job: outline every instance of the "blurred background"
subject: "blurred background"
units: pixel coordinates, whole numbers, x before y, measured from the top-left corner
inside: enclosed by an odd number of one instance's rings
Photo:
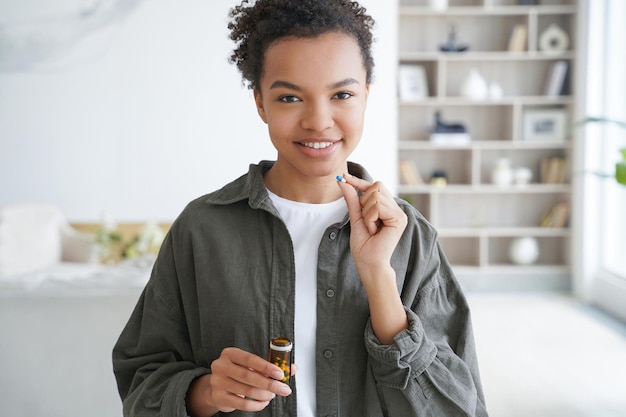
[[[623,46],[626,41],[626,2],[619,0],[403,0],[387,2],[363,0],[377,22],[375,51],[376,69],[362,143],[351,159],[364,165],[395,194],[413,203],[439,230],[440,240],[470,301],[487,405],[492,416],[626,416],[626,188],[619,174],[625,163],[619,149],[626,148],[626,69]],[[233,46],[227,32],[228,11],[237,1],[103,0],[0,0],[0,370],[0,401],[4,416],[120,416],[121,408],[110,363],[111,350],[142,289],[164,233],[188,201],[216,189],[246,172],[248,164],[276,157],[264,125],[258,117],[252,97],[228,59]]]

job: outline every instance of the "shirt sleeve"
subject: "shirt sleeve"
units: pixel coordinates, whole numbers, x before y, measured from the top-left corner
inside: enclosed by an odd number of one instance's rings
[[[459,416],[487,416],[479,374],[469,310],[466,300],[438,244],[434,243],[429,257],[421,258],[423,266],[410,271],[406,279],[421,285],[406,285],[405,287],[419,287],[412,299],[412,306],[405,306],[410,327],[396,335],[393,345],[382,345],[375,336],[369,322],[366,328],[365,342],[369,357],[369,364],[385,414],[390,417],[432,415]]]
[[[200,367],[192,361],[192,354],[182,309],[176,301],[179,290],[176,284],[174,263],[171,254],[171,239],[168,235],[163,245],[150,280],[113,349],[113,367],[123,405],[124,416],[160,416],[187,417],[185,399],[189,386],[194,379],[204,374],[209,373],[209,369]]]

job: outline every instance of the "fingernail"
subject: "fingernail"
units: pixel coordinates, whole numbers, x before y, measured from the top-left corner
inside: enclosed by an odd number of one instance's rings
[[[282,385],[279,390],[279,394],[283,396],[287,396],[291,394],[292,392],[292,390],[286,385]]]
[[[343,176],[337,175],[336,177],[337,181],[341,182],[346,183],[346,182],[345,178],[341,177]]]
[[[285,376],[283,371],[282,370],[280,371],[273,371],[273,376],[272,374],[273,379],[279,380],[279,381],[283,379],[284,377]]]

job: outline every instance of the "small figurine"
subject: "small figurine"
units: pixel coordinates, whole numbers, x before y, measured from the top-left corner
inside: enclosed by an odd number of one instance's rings
[[[466,127],[460,123],[446,123],[441,120],[441,114],[438,110],[435,114],[435,125],[433,129],[433,133],[466,133],[467,131]]]
[[[430,180],[431,185],[436,186],[443,187],[447,185],[448,181],[446,172],[442,170],[437,170],[433,172],[433,173]]]
[[[472,140],[465,126],[460,123],[447,123],[442,121],[440,112],[438,110],[435,114],[435,123],[429,140],[434,144],[451,146],[449,145],[463,145],[467,144]]]
[[[463,44],[459,44],[457,40],[457,35],[458,33],[456,25],[453,23],[449,25],[448,34],[448,39],[446,43],[440,46],[440,50],[444,52],[462,52],[468,50],[468,45]]]

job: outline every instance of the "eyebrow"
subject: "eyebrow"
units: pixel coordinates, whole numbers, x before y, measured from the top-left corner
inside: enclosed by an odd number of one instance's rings
[[[290,89],[301,92],[302,88],[292,83],[286,81],[278,80],[270,85],[270,89],[279,88],[286,88]],[[348,78],[332,84],[328,86],[329,90],[340,88],[348,85],[355,84],[360,84],[357,80],[353,78]]]

